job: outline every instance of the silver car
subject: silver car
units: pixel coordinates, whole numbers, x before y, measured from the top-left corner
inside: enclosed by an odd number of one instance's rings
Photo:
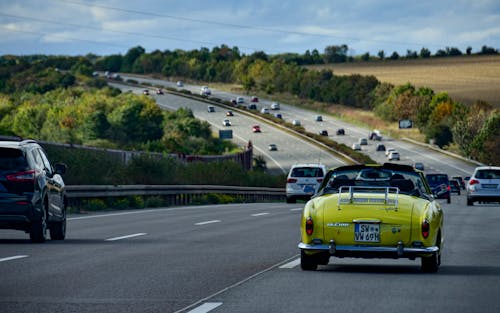
[[[467,205],[472,206],[475,201],[486,202],[500,202],[500,167],[494,166],[482,166],[476,168],[473,174],[468,181],[466,189],[467,193]]]

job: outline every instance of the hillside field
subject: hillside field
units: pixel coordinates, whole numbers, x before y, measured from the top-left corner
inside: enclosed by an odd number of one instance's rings
[[[409,82],[418,87],[429,87],[436,92],[447,92],[455,100],[469,105],[477,100],[483,100],[495,106],[500,108],[500,55],[489,55],[487,56],[468,56],[407,60],[391,60],[334,64],[314,66],[308,68],[320,69],[325,67],[333,69],[334,74],[341,75],[359,74],[364,75],[372,75],[382,82],[386,82],[396,85],[402,85]]]

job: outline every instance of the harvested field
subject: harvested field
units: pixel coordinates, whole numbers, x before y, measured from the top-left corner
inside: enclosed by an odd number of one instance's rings
[[[336,64],[331,65],[311,66],[310,68],[319,69],[327,67],[332,69],[335,75],[346,75],[355,74],[376,76],[379,81],[386,82],[396,85],[402,85],[409,82],[413,85],[419,87],[429,87],[436,92],[447,92],[454,100],[469,104],[479,100],[484,100],[495,106],[500,108],[500,55],[492,56],[467,56],[409,60],[392,60]]]

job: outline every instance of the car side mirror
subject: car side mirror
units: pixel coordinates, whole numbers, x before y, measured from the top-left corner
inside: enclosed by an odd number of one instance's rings
[[[57,164],[55,164],[55,173],[58,174],[62,175],[66,173],[67,166],[65,164],[59,163]]]

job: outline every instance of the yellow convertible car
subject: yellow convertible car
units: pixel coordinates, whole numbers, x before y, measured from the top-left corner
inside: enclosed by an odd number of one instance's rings
[[[443,227],[443,213],[439,203],[435,200],[422,172],[405,165],[386,163],[382,165],[359,165],[343,166],[329,171],[315,196],[304,207],[301,220],[301,241],[298,246],[301,252],[301,269],[306,270],[316,270],[318,266],[328,264],[330,257],[379,258],[407,258],[413,260],[421,257],[421,269],[425,272],[436,272],[440,265],[444,238]]]

